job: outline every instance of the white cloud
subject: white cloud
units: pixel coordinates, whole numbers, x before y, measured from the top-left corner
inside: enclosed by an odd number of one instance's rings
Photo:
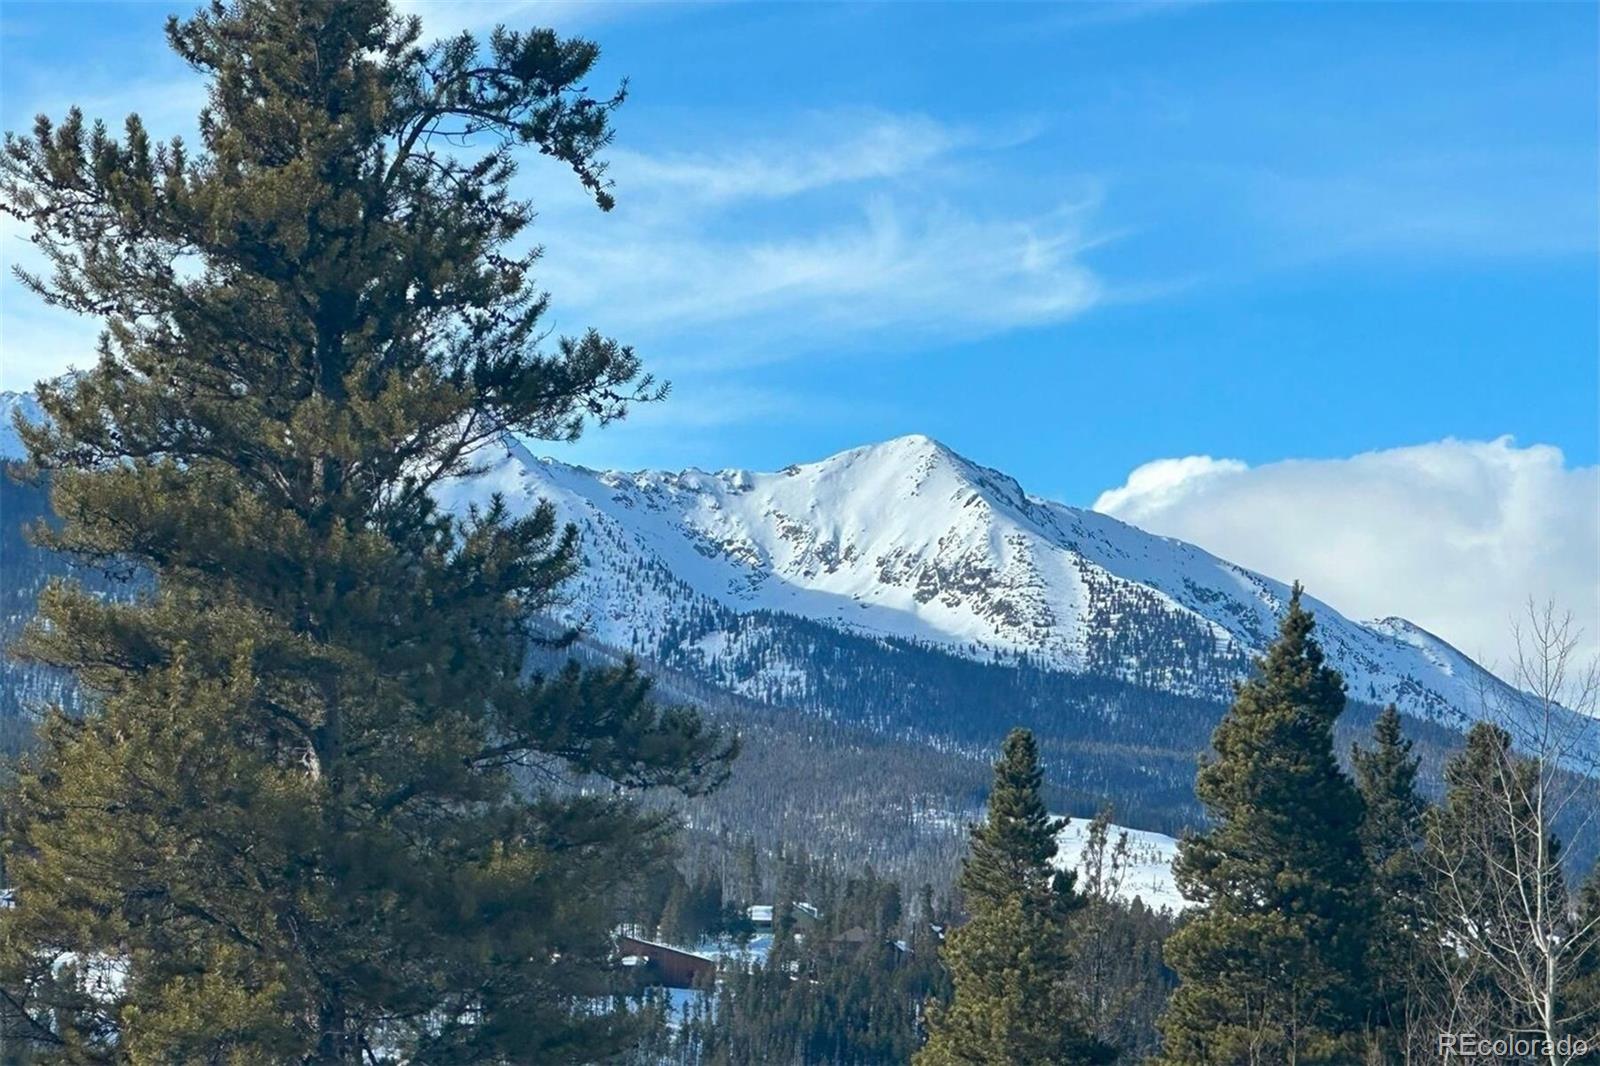
[[[833,185],[899,177],[949,155],[955,149],[980,143],[970,134],[919,116],[895,116],[863,111],[856,115],[815,115],[780,141],[759,140],[709,153],[675,153],[653,156],[623,149],[611,152],[612,171],[631,189],[651,195],[670,194],[677,203],[685,196],[712,204],[747,199],[767,200],[784,198]]]
[[[1091,227],[1099,192],[1087,179],[1033,206],[993,195],[1005,179],[998,155],[1027,137],[1022,130],[988,140],[922,116],[849,111],[796,116],[783,136],[730,143],[695,153],[612,153],[620,206],[604,220],[575,198],[565,175],[541,172],[533,193],[543,212],[537,234],[546,251],[539,278],[554,293],[564,330],[594,323],[662,348],[661,341],[692,340],[698,366],[737,345],[739,361],[776,359],[889,337],[912,344],[932,336],[978,336],[1069,319],[1107,299],[1106,287],[1083,256],[1106,238]]]
[[[1256,466],[1202,456],[1159,460],[1134,470],[1124,485],[1101,494],[1094,508],[1156,533],[1185,539],[1234,562],[1285,580],[1299,577],[1313,594],[1355,618],[1403,615],[1492,666],[1503,668],[1510,660],[1509,622],[1528,598],[1553,600],[1572,611],[1585,631],[1587,653],[1600,649],[1600,467],[1569,467],[1559,449],[1542,445],[1519,447],[1509,437],[1483,443],[1453,439],[1329,460],[1290,460]]]
[[[1123,486],[1101,493],[1094,506],[1096,510],[1121,517],[1124,509],[1139,508],[1147,511],[1162,506],[1170,507],[1177,501],[1193,493],[1211,478],[1249,470],[1248,465],[1237,460],[1218,460],[1208,456],[1191,456],[1180,458],[1159,459],[1142,465],[1132,472]]]
[[[705,326],[737,323],[773,344],[819,347],[891,327],[909,329],[919,339],[935,332],[973,334],[1065,319],[1094,306],[1103,292],[1097,277],[1076,259],[1088,240],[1071,210],[1024,218],[978,219],[945,205],[912,210],[880,199],[865,206],[860,218],[803,234],[717,238],[644,230],[601,242],[550,249],[540,278],[557,293],[561,306],[593,310],[609,330],[678,333]]]

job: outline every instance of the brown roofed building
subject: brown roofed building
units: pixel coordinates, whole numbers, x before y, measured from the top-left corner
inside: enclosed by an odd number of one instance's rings
[[[632,965],[644,985],[684,989],[709,987],[714,978],[716,965],[713,959],[686,950],[620,933],[617,938],[617,945],[626,965]]]

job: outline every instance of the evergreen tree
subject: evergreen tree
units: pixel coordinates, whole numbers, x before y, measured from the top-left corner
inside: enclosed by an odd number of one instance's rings
[[[1410,1061],[1433,1036],[1420,1021],[1428,998],[1424,986],[1430,979],[1421,940],[1425,933],[1425,885],[1421,852],[1426,804],[1415,790],[1419,761],[1412,753],[1412,743],[1402,735],[1398,710],[1391,704],[1375,720],[1372,748],[1351,747],[1355,781],[1363,801],[1362,842],[1372,876],[1377,905],[1369,962],[1373,987],[1371,1039],[1376,1061]]]
[[[1422,823],[1426,805],[1415,788],[1420,761],[1412,754],[1412,742],[1403,736],[1398,708],[1391,704],[1382,711],[1374,723],[1372,748],[1351,747],[1355,783],[1364,803],[1361,837],[1369,858],[1378,892],[1385,895],[1390,887],[1411,887],[1415,879],[1416,854],[1423,838]]]
[[[653,934],[668,942],[690,943],[692,934],[692,890],[688,882],[682,875],[675,872],[659,923]]]
[[[747,1063],[802,1063],[820,1066],[906,1063],[917,1042],[916,1020],[920,1004],[932,994],[941,976],[936,953],[918,951],[898,942],[898,885],[878,879],[869,868],[856,877],[816,876],[810,898],[821,914],[790,941],[783,955],[771,954],[764,963],[734,964],[723,980],[716,1008],[698,1021],[699,1031],[683,1033],[682,1047],[707,1049],[704,1059],[683,1058],[703,1065],[743,1066]]]
[[[1600,1047],[1600,863],[1591,872],[1579,894],[1574,925],[1576,935],[1587,937],[1587,946],[1574,968],[1563,994],[1563,1012],[1573,1032],[1587,1040],[1592,1047]]]
[[[1560,846],[1532,803],[1541,769],[1534,761],[1517,755],[1509,732],[1482,721],[1469,731],[1465,748],[1445,766],[1445,795],[1428,816],[1426,850],[1429,907],[1434,939],[1450,945],[1450,950],[1437,953],[1436,969],[1450,996],[1452,1012],[1480,1031],[1541,1032],[1547,1011],[1557,1015],[1558,980],[1545,984],[1545,965],[1553,960],[1552,978],[1576,961],[1575,953],[1549,957],[1554,946],[1579,947],[1569,922],[1569,898],[1560,864]]]
[[[997,763],[985,819],[972,830],[971,853],[962,870],[960,889],[972,920],[950,934],[941,954],[954,989],[949,1006],[929,1011],[930,1038],[915,1060],[921,1066],[978,1063],[994,1066],[1064,1066],[1112,1061],[1116,1053],[1088,1034],[1077,992],[1071,985],[1072,961],[1068,931],[1069,915],[1083,902],[1074,890],[1072,873],[1055,870],[1056,838],[1066,821],[1049,817],[1041,795],[1043,775],[1032,733],[1018,728],[1007,736]]]
[[[28,284],[49,302],[106,321],[96,366],[38,390],[50,423],[24,431],[33,462],[49,476],[60,530],[41,534],[52,548],[153,579],[135,602],[106,602],[67,582],[46,591],[23,650],[36,661],[72,670],[91,700],[79,718],[57,713],[43,727],[42,747],[5,800],[7,865],[18,903],[0,915],[0,980],[10,1038],[69,1062],[570,1062],[604,1058],[632,1042],[642,1019],[603,1009],[616,888],[661,851],[669,820],[634,807],[625,786],[712,787],[731,753],[691,712],[658,708],[633,667],[527,676],[536,613],[575,567],[578,547],[548,506],[517,515],[497,498],[463,516],[443,512],[435,497],[513,432],[565,440],[658,394],[631,350],[593,332],[543,348],[545,298],[530,278],[536,252],[512,253],[533,212],[509,192],[519,148],[566,164],[604,209],[612,205],[600,160],[615,99],[587,95],[596,46],[541,30],[419,44],[420,22],[395,17],[384,0],[221,0],[166,30],[173,49],[211,83],[198,152],[176,140],[158,145],[135,116],[118,138],[75,111],[4,143],[0,206],[30,228],[54,270]],[[611,779],[616,789],[567,788],[576,772]]]
[[[1034,736],[1028,730],[1014,729],[1005,739],[1000,756],[994,766],[994,782],[988,800],[985,820],[970,831],[970,855],[964,860],[959,886],[965,908],[976,916],[1014,897],[1023,897],[1039,908],[1057,901],[1069,909],[1077,904],[1072,871],[1057,871],[1051,863],[1058,851],[1057,837],[1068,820],[1049,816],[1042,795],[1043,773]]]
[[[1366,963],[1373,904],[1361,839],[1362,805],[1356,789],[1340,769],[1333,751],[1332,728],[1344,705],[1344,681],[1325,661],[1296,585],[1275,642],[1258,664],[1258,674],[1239,686],[1234,703],[1212,737],[1216,757],[1199,771],[1196,790],[1213,820],[1210,830],[1184,838],[1174,868],[1184,896],[1203,907],[1168,940],[1167,959],[1181,979],[1162,1020],[1163,1061],[1174,1064],[1351,1062],[1356,1055],[1369,997]]]

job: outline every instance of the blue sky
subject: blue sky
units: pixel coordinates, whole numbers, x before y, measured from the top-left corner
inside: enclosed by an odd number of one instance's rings
[[[411,3],[435,32],[543,23],[598,39],[605,52],[596,86],[631,80],[612,155],[619,207],[606,217],[587,206],[567,176],[531,160],[522,183],[538,203],[557,328],[598,327],[631,342],[675,388],[670,401],[558,455],[595,465],[769,469],[903,433],[924,432],[1050,496],[1086,506],[1151,462],[1207,456],[1233,465],[1156,466],[1146,481],[1191,497],[1193,472],[1278,470],[1288,460],[1339,463],[1400,448],[1442,499],[1475,492],[1480,525],[1525,501],[1528,463],[1555,478],[1541,531],[1518,550],[1548,555],[1552,536],[1590,563],[1542,580],[1594,593],[1593,544],[1551,529],[1547,515],[1576,498],[1589,513],[1599,449],[1596,8],[1588,4],[703,4]],[[200,90],[159,38],[169,4],[7,3],[0,10],[0,117],[9,130],[74,101],[110,118],[135,107],[158,129],[187,130]],[[2,289],[6,388],[59,368],[89,335],[31,306],[11,284]],[[1452,441],[1498,442],[1458,479],[1436,483]],[[1140,519],[1161,532],[1193,532],[1146,506]],[[1205,544],[1256,565],[1246,543]]]

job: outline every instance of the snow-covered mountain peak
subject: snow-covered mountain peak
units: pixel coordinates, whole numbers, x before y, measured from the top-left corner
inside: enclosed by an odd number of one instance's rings
[[[446,487],[444,503],[461,507],[495,490],[527,508],[545,497],[581,529],[586,560],[574,583],[568,620],[585,625],[599,639],[636,653],[717,674],[733,654],[734,619],[793,615],[855,635],[913,641],[965,657],[1109,676],[1169,690],[1221,698],[1272,638],[1290,592],[1286,584],[1227,562],[1185,542],[1151,535],[1110,517],[1029,495],[1015,480],[922,435],[909,435],[763,474],[746,470],[595,472],[549,460],[529,461],[519,445],[482,477]],[[1467,657],[1408,621],[1392,619],[1362,626],[1308,596],[1324,646],[1345,675],[1352,697],[1374,703],[1393,701],[1414,713],[1460,725],[1473,717],[1483,685],[1497,683]],[[803,686],[805,664],[764,662],[757,669]]]
[[[499,492],[519,511],[549,499],[581,531],[584,559],[561,613],[615,647],[716,675],[733,653],[730,619],[790,615],[868,638],[902,639],[980,661],[1027,662],[1044,668],[1110,676],[1176,692],[1220,697],[1273,637],[1289,588],[1181,541],[1155,536],[1104,515],[1031,496],[1013,478],[964,457],[931,437],[912,434],[767,473],[746,470],[596,471],[540,457],[515,440],[484,452],[479,473],[441,487],[441,503],[461,509]],[[1481,714],[1484,690],[1501,684],[1460,651],[1413,623],[1393,616],[1361,625],[1310,598],[1324,646],[1346,677],[1351,696],[1459,725]],[[9,413],[40,417],[31,395],[0,393],[0,458],[20,456]],[[762,661],[761,675],[803,687],[805,664]]]
[[[852,448],[822,459],[788,466],[778,474],[823,492],[833,492],[848,496],[860,493],[891,493],[897,496],[915,496],[935,481],[951,486],[962,477],[967,462],[946,446],[927,436],[915,434],[894,438],[880,443]]]
[[[947,459],[961,459],[953,450],[932,437],[918,433],[912,433],[869,444],[854,447],[802,466],[846,466],[864,464],[879,466],[915,465]]]
[[[1413,648],[1439,670],[1449,675],[1470,678],[1475,677],[1483,669],[1479,663],[1444,640],[1408,619],[1396,616],[1387,616],[1364,623],[1366,628],[1390,637]]]

